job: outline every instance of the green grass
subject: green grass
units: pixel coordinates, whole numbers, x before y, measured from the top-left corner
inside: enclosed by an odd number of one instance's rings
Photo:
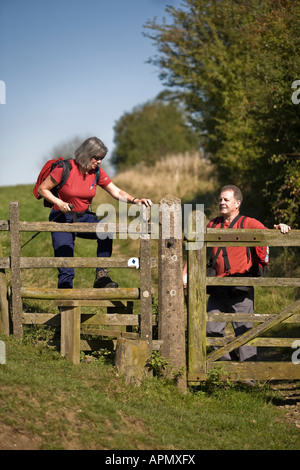
[[[284,423],[283,414],[272,402],[273,393],[266,387],[249,390],[240,386],[215,388],[214,393],[208,393],[205,388],[189,390],[187,394],[181,394],[174,385],[161,379],[145,379],[140,388],[127,386],[111,364],[99,359],[89,363],[83,362],[76,366],[61,357],[59,353],[31,341],[20,342],[12,337],[4,338],[7,348],[7,364],[0,366],[0,423],[16,433],[23,433],[29,438],[32,446],[41,449],[163,450],[263,450],[296,450],[299,446],[299,429]]]

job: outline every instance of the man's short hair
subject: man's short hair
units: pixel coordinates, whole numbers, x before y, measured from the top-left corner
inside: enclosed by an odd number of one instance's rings
[[[226,185],[221,188],[221,192],[228,191],[228,190],[233,191],[234,196],[235,200],[240,201],[241,204],[243,200],[243,196],[241,191],[237,186],[233,185]]]

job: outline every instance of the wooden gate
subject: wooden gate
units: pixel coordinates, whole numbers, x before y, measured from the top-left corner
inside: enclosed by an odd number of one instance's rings
[[[300,323],[300,299],[276,314],[214,313],[207,314],[207,303],[206,286],[230,286],[245,285],[245,278],[231,277],[225,277],[219,278],[206,276],[206,253],[208,247],[219,246],[300,246],[300,230],[293,230],[285,235],[276,230],[212,229],[204,229],[204,234],[198,234],[198,241],[194,241],[194,237],[187,236],[189,247],[187,252],[188,268],[188,383],[203,381],[209,371],[217,366],[228,372],[232,380],[243,380],[248,379],[265,380],[300,379],[300,366],[299,361],[292,361],[293,347],[300,347],[300,338],[268,338],[259,336],[276,325],[285,322]],[[279,362],[247,362],[219,361],[223,355],[243,345],[270,347],[291,347],[291,360]],[[206,321],[239,321],[244,322],[254,322],[253,328],[242,335],[234,339],[206,337]],[[300,278],[247,277],[247,286],[285,286],[300,287]],[[218,348],[207,354],[207,346],[217,346]],[[202,235],[202,241],[198,246]]]
[[[139,262],[140,283],[138,287],[131,288],[95,289],[44,289],[33,286],[27,287],[23,286],[21,280],[21,269],[57,268],[62,267],[93,267],[122,268],[135,269],[135,265],[128,266],[129,257],[94,258],[26,257],[21,256],[20,232],[84,232],[95,233],[99,228],[98,223],[79,223],[61,224],[53,222],[20,222],[19,205],[17,201],[10,203],[10,221],[0,221],[0,231],[10,232],[10,257],[4,257],[0,254],[0,333],[9,334],[11,329],[15,336],[22,337],[23,324],[32,324],[61,325],[61,351],[75,362],[79,362],[81,346],[80,333],[113,337],[121,336],[128,339],[140,339],[146,342],[149,350],[160,350],[162,355],[178,370],[184,370],[178,381],[180,387],[186,387],[185,372],[185,338],[183,308],[184,304],[181,276],[182,268],[181,209],[181,201],[171,196],[161,199],[155,218],[155,225],[150,219],[149,208],[142,207],[142,221],[136,228],[126,224],[101,224],[105,232],[125,233],[139,235],[139,251],[136,255]],[[55,305],[60,308],[60,314],[23,312],[23,299],[41,299],[54,301]],[[152,312],[152,279],[151,270],[158,264],[158,339],[153,338],[153,323],[157,320]],[[81,307],[107,307],[107,314],[99,313],[92,315],[82,313]],[[151,257],[151,236],[158,241],[158,260]],[[7,298],[6,269],[10,270],[11,284],[9,291],[9,309]],[[140,308],[140,314],[133,314],[131,304],[138,301]],[[180,235],[177,240],[175,221],[179,221]],[[134,332],[123,330],[132,326],[137,327]],[[167,233],[162,230],[166,219]]]
[[[133,268],[129,258],[85,258],[21,257],[20,232],[82,232],[96,233],[99,228],[98,223],[79,223],[61,224],[53,222],[21,222],[19,216],[19,202],[10,202],[10,221],[0,221],[0,230],[10,232],[10,257],[0,257],[0,304],[2,325],[0,329],[5,335],[10,333],[10,318],[12,322],[12,331],[15,336],[22,337],[23,331],[23,324],[47,324],[54,325],[61,324],[61,350],[63,355],[68,355],[73,362],[78,363],[80,354],[80,332],[105,336],[119,336],[117,325],[125,338],[139,338],[147,342],[150,352],[152,348],[152,323],[151,268],[156,264],[156,259],[151,257],[151,242],[148,223],[149,217],[146,206],[142,208],[142,222],[134,229],[139,233],[140,249],[135,260],[139,260],[140,283],[139,287],[130,288],[98,289],[44,289],[33,287],[23,287],[21,280],[21,270],[25,268],[90,267],[96,268],[99,264],[104,268]],[[23,299],[35,299],[54,300],[56,306],[60,308],[60,313],[55,314],[41,313],[23,313]],[[103,224],[103,231],[109,233],[115,231],[129,233],[127,225],[115,224]],[[106,314],[85,315],[81,313],[81,307],[103,307],[107,310]],[[11,286],[8,294],[10,306],[10,317],[6,293],[7,289],[4,270],[10,268],[11,278]],[[132,314],[131,304],[134,300],[138,300],[140,304],[140,314]],[[124,333],[123,327],[139,326],[139,333]],[[103,325],[112,325],[111,330],[103,329]]]

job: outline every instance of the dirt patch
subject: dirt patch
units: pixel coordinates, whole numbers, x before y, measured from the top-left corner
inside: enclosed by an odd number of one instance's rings
[[[273,400],[273,404],[286,411],[284,421],[299,429],[300,429],[300,389],[298,383],[288,382],[286,383],[282,383],[274,384],[272,388],[277,391],[277,397]]]
[[[33,436],[23,431],[15,429],[12,427],[2,424],[0,424],[0,450],[39,450],[42,444],[42,439],[38,438],[40,437]]]

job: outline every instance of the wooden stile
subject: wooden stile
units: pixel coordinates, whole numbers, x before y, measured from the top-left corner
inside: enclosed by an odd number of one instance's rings
[[[97,267],[100,258],[65,258],[21,257],[20,242],[20,232],[44,231],[95,232],[98,224],[61,224],[45,222],[19,222],[19,204],[15,201],[10,203],[10,221],[0,221],[0,231],[10,231],[11,252],[9,257],[0,256],[0,333],[9,334],[9,304],[14,335],[20,338],[23,332],[22,324],[61,325],[61,353],[76,364],[80,361],[80,351],[83,347],[89,350],[93,341],[81,340],[80,333],[116,338],[139,339],[147,343],[148,351],[160,349],[162,356],[169,361],[171,375],[182,369],[185,373],[179,378],[178,385],[184,391],[188,383],[197,383],[207,377],[207,373],[217,365],[225,369],[232,380],[256,379],[267,380],[300,379],[300,364],[289,362],[259,362],[253,363],[223,362],[219,360],[224,354],[242,345],[251,345],[267,347],[289,347],[292,353],[298,338],[273,338],[259,336],[277,324],[300,322],[300,300],[277,314],[206,313],[206,286],[229,286],[238,285],[261,286],[285,286],[300,287],[300,278],[273,278],[269,277],[255,278],[206,278],[206,247],[219,246],[300,246],[300,230],[294,230],[284,235],[276,230],[236,230],[204,229],[204,233],[194,235],[187,234],[188,248],[187,252],[188,270],[187,315],[188,350],[187,359],[188,372],[186,376],[185,313],[182,283],[182,238],[176,232],[181,215],[181,201],[169,195],[160,201],[158,269],[159,279],[158,291],[159,301],[158,329],[159,339],[153,341],[152,332],[153,320],[152,305],[151,268],[155,267],[156,259],[151,257],[151,236],[154,227],[149,223],[149,209],[143,206],[143,220],[137,229],[140,236],[140,286],[135,288],[99,289],[40,289],[21,286],[21,270],[25,268],[82,267]],[[223,338],[206,338],[206,321],[234,321],[253,321],[254,327],[242,336],[233,339]],[[26,313],[22,311],[22,299],[29,298],[53,300],[62,312],[56,314],[38,313]],[[101,266],[128,268],[128,258],[101,258]],[[162,223],[165,209],[170,219],[167,236]],[[7,290],[5,269],[11,269],[11,290]],[[140,304],[140,315],[132,314],[132,301]],[[82,307],[97,307],[97,313],[82,313]],[[108,224],[103,224],[103,232],[110,232],[117,228]],[[126,224],[118,224],[117,231],[124,233],[128,228]],[[207,355],[207,345],[220,348]],[[127,330],[139,327],[139,332]],[[198,235],[203,237],[200,244]]]

